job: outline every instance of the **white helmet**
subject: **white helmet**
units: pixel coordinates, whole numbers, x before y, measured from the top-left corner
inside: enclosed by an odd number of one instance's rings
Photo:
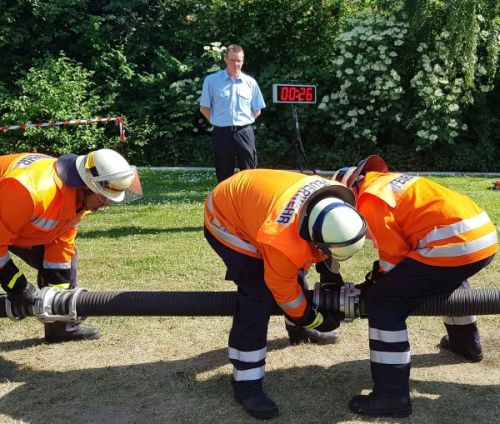
[[[343,261],[351,257],[362,248],[365,239],[366,223],[363,217],[349,204],[337,198],[332,197],[328,197],[321,200],[313,206],[309,215],[308,224],[309,234],[313,243],[326,254],[330,254],[337,261]]]
[[[127,203],[142,197],[142,190],[140,180],[136,168],[130,165],[120,154],[113,150],[109,149],[101,149],[76,158],[76,167],[79,175],[87,187],[101,198],[107,204]]]

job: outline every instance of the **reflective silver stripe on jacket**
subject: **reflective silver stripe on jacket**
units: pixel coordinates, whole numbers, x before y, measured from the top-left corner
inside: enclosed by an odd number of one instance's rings
[[[206,224],[220,239],[225,241],[229,244],[252,253],[260,256],[258,249],[253,245],[241,239],[235,235],[227,231],[225,227],[219,222],[215,216],[213,209],[213,203],[212,194],[210,194],[207,201],[207,208],[213,217],[213,222],[206,220]]]
[[[448,246],[440,246],[428,248],[417,249],[418,253],[426,257],[454,257],[461,256],[473,253],[488,247],[497,242],[497,236],[496,231],[494,231],[474,240]]]
[[[384,260],[380,259],[379,260],[379,264],[381,268],[382,268],[384,272],[388,272],[393,269],[396,265]]]
[[[467,325],[475,323],[477,319],[475,315],[474,315],[469,316],[453,317],[447,316],[443,317],[444,324],[445,323],[449,325]]]
[[[292,309],[297,307],[306,299],[302,291],[295,299],[289,302],[283,303],[278,303],[279,307],[283,309]]]
[[[489,217],[485,211],[477,216],[467,219],[442,227],[434,229],[424,236],[418,243],[418,248],[423,249],[429,243],[438,240],[446,239],[478,228],[490,222]]]
[[[55,220],[37,217],[31,219],[32,224],[38,228],[45,231],[51,230],[55,228],[59,223],[59,221]]]
[[[3,267],[10,259],[10,255],[8,252],[6,255],[2,256],[0,256],[0,267]]]
[[[238,370],[235,368],[233,368],[233,377],[235,381],[243,381],[258,380],[263,378],[265,374],[265,368],[266,367],[263,366],[259,367],[246,370]]]
[[[410,351],[402,352],[386,352],[370,350],[370,361],[372,362],[386,364],[394,365],[399,364],[406,364],[411,362],[411,358]]]
[[[46,269],[70,269],[71,267],[71,261],[63,263],[55,262],[51,262],[43,260],[43,268]]]
[[[369,328],[369,338],[372,340],[376,340],[385,342],[390,343],[404,342],[408,341],[408,335],[407,330],[393,331],[387,331],[374,328]]]
[[[257,362],[262,360],[266,358],[267,348],[265,347],[259,350],[253,351],[241,351],[234,348],[229,347],[228,352],[230,360],[232,359],[244,362]]]

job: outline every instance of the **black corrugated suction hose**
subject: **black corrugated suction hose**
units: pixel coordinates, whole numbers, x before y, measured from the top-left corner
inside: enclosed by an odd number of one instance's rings
[[[106,291],[102,292],[80,292],[76,302],[76,308],[78,315],[86,317],[91,316],[228,316],[233,314],[236,297],[236,292],[167,292]],[[445,294],[431,298],[415,310],[411,315],[430,316],[458,316],[500,314],[500,288],[483,288],[481,289],[458,289],[450,294]],[[53,304],[53,313],[64,315],[69,313],[69,306],[72,296],[68,293],[56,297]],[[0,300],[0,317],[7,317],[5,306],[5,295],[1,295]],[[359,306],[359,314],[362,319],[366,317],[365,301],[361,296]],[[276,304],[273,311],[273,315],[282,315],[281,310]],[[330,296],[338,296],[338,291],[334,291]],[[328,304],[338,304],[338,300],[335,302],[328,300]],[[307,291],[307,296],[312,297],[312,291]]]

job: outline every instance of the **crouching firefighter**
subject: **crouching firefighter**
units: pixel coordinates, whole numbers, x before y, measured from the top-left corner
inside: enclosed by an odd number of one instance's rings
[[[18,268],[10,256],[11,252],[37,270],[37,283],[40,288],[47,286],[62,289],[75,288],[77,284],[77,253],[75,243],[78,223],[83,216],[104,206],[125,203],[143,196],[140,181],[135,167],[129,165],[123,157],[113,150],[101,149],[84,155],[66,154],[57,159],[44,154],[26,153],[0,156],[0,285],[7,293],[7,301],[21,307],[31,305],[34,301],[35,288]],[[56,322],[45,324],[45,340],[50,343],[74,340],[92,340],[101,337],[97,329],[72,323]]]
[[[371,370],[373,382],[373,393],[352,397],[349,407],[352,411],[361,415],[408,416],[413,412],[409,395],[410,349],[406,324],[406,320],[410,313],[430,297],[451,292],[459,287],[469,288],[467,279],[489,264],[497,250],[497,236],[495,228],[488,215],[469,198],[425,178],[390,172],[383,159],[378,156],[369,156],[356,167],[344,168],[336,172],[333,179],[352,188],[356,196],[356,207],[367,221],[368,231],[380,256],[367,280],[360,287],[367,300]],[[444,318],[447,334],[441,339],[440,346],[456,353],[473,362],[480,361],[483,357],[475,316]]]
[[[315,308],[306,297],[299,278],[315,263],[344,261],[360,250],[364,242],[365,222],[353,207],[354,197],[351,191],[341,184],[316,176],[307,176],[294,172],[258,169],[242,171],[219,184],[205,201],[205,237],[213,249],[223,260],[227,268],[226,279],[234,281],[237,286],[237,299],[229,341],[229,358],[233,366],[232,383],[234,398],[250,416],[260,419],[267,419],[278,415],[278,406],[264,394],[262,385],[265,369],[268,324],[275,301],[293,324],[315,332],[320,337],[328,338],[330,333],[339,327],[339,318]]]

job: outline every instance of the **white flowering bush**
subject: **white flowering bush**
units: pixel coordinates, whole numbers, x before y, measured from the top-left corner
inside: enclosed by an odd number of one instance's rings
[[[407,128],[415,130],[416,140],[415,145],[416,151],[433,147],[438,142],[442,144],[454,144],[456,139],[465,134],[469,126],[464,122],[464,112],[474,101],[474,91],[481,93],[487,93],[494,89],[493,76],[487,70],[486,55],[473,55],[473,67],[475,71],[472,76],[471,81],[467,81],[464,64],[457,62],[450,47],[453,42],[450,38],[450,32],[444,31],[435,37],[432,44],[421,42],[416,49],[420,56],[415,73],[410,82],[416,102],[416,109],[412,117],[409,117]],[[485,46],[490,36],[489,32],[481,29],[481,24],[485,19],[480,15],[476,15],[479,48]]]
[[[204,59],[212,65],[205,72],[210,73],[215,72],[221,69],[221,65],[223,62],[224,55],[226,48],[221,42],[212,42],[208,45],[203,46],[204,51],[202,57]]]
[[[420,43],[417,48],[417,52],[421,54],[418,62],[416,74],[411,79],[410,83],[418,104],[416,112],[413,119],[409,119],[408,127],[416,131],[416,151],[428,148],[438,141],[452,144],[461,132],[467,130],[467,125],[462,122],[462,109],[467,100],[465,93],[465,83],[463,78],[454,78],[449,69],[453,69],[453,61],[445,42],[449,36],[448,32],[443,32],[436,38],[434,46],[430,47],[425,43]]]
[[[345,141],[370,142],[372,146],[376,144],[378,131],[392,121],[398,122],[402,119],[398,109],[398,102],[404,93],[400,75],[395,64],[405,41],[408,30],[408,23],[398,21],[392,16],[377,16],[364,12],[355,18],[347,20],[347,28],[338,38],[339,55],[333,62],[333,72],[338,82],[338,89],[330,94],[324,96],[318,108],[327,111],[333,123],[338,129],[337,135]]]
[[[444,146],[452,144],[468,133],[467,112],[475,100],[493,90],[496,72],[490,69],[498,69],[496,62],[492,65],[491,60],[496,60],[499,55],[484,54],[494,37],[499,46],[498,25],[488,30],[483,27],[484,17],[476,15],[477,45],[471,63],[463,64],[456,56],[452,47],[456,41],[449,32],[443,30],[437,35],[429,35],[427,41],[416,42],[408,37],[409,25],[403,16],[398,19],[392,16],[379,16],[364,12],[347,21],[346,29],[338,38],[339,55],[333,60],[332,72],[337,83],[337,89],[323,98],[318,108],[327,112],[336,128],[336,137],[353,145],[365,146],[365,150],[384,143],[410,144],[415,151],[432,150],[436,145]],[[468,77],[467,70],[472,67],[473,78]]]

